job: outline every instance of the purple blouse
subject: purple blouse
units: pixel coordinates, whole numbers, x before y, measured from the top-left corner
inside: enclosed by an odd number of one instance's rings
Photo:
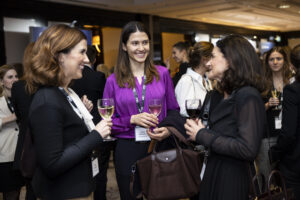
[[[134,133],[135,125],[130,123],[130,119],[132,115],[139,114],[134,95],[132,88],[128,88],[126,83],[124,88],[119,87],[117,83],[114,73],[107,79],[104,91],[103,98],[113,98],[115,103],[115,110],[112,119],[113,124],[112,129],[112,133],[113,137],[120,138],[136,138]],[[165,118],[167,114],[167,110],[179,110],[179,107],[175,97],[174,88],[172,81],[167,68],[160,66],[156,66],[160,76],[160,80],[156,82],[156,78],[153,79],[152,83],[146,85],[145,94],[145,101],[144,105],[143,112],[149,112],[148,104],[150,99],[162,99],[162,110],[159,116],[159,121]],[[140,104],[141,102],[143,82],[140,85],[136,77],[136,89],[139,99]]]

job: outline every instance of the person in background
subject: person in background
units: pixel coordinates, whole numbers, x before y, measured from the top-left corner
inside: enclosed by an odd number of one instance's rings
[[[21,186],[24,184],[23,178],[18,170],[13,170],[13,165],[15,154],[16,147],[19,133],[19,128],[16,122],[16,118],[15,111],[13,105],[11,101],[11,90],[13,83],[18,80],[18,76],[16,71],[14,67],[9,65],[4,65],[0,67],[0,132],[0,190],[3,194],[3,200],[18,200],[19,198]]]
[[[18,124],[20,129],[19,134],[16,151],[15,155],[14,168],[18,170],[21,170],[21,166],[20,162],[24,143],[26,133],[27,135],[28,123],[28,113],[31,101],[31,95],[29,95],[25,88],[26,82],[25,83],[24,77],[20,77],[20,80],[14,83],[11,92],[11,100],[14,106]],[[30,42],[27,46],[24,52],[23,61],[23,66],[29,67],[27,66],[30,65],[32,57],[32,49],[34,45],[34,42]],[[35,200],[36,198],[34,194],[33,190],[31,186],[31,179],[25,177],[26,193],[25,200]]]
[[[129,192],[129,187],[131,171],[131,166],[138,160],[145,157],[147,155],[150,139],[147,134],[147,129],[154,127],[166,116],[168,110],[178,110],[179,108],[175,96],[172,81],[167,68],[160,66],[154,66],[152,63],[152,57],[150,47],[150,34],[141,23],[133,21],[125,25],[121,33],[117,63],[114,69],[114,72],[107,80],[103,96],[105,98],[112,98],[115,103],[115,111],[112,119],[113,123],[112,132],[112,136],[117,138],[114,156],[116,175],[121,198],[123,200],[135,199]],[[161,100],[161,112],[157,115],[149,113],[149,103],[151,99],[157,99]],[[168,130],[164,128],[154,128],[155,135],[161,135]],[[133,189],[135,194],[140,191],[140,184],[135,182]]]
[[[261,174],[267,179],[271,171],[270,159],[268,154],[269,148],[275,144],[278,136],[281,130],[281,122],[282,116],[281,112],[283,97],[282,92],[285,85],[289,83],[289,80],[291,76],[290,65],[288,61],[289,60],[285,50],[283,47],[274,47],[267,52],[265,61],[264,62],[264,66],[266,82],[266,90],[262,94],[265,103],[265,107],[267,119],[267,128],[265,133],[264,133],[262,142],[258,156],[256,160],[256,164],[259,174]],[[260,182],[262,192],[264,192],[263,188],[267,189],[266,188],[267,184],[263,185]]]
[[[104,64],[101,64],[97,65],[97,66],[96,70],[105,74],[105,76],[107,79],[110,75],[111,73],[111,71],[108,67],[108,66]]]
[[[100,145],[105,137],[109,135],[112,124],[110,120],[103,120],[95,126],[92,120],[92,116],[89,112],[92,106],[91,102],[84,100],[83,103],[78,96],[69,86],[72,80],[81,78],[84,65],[89,62],[88,58],[86,54],[87,48],[87,39],[83,32],[77,29],[62,24],[58,24],[47,28],[36,41],[33,48],[31,64],[25,68],[26,82],[26,87],[30,95],[34,94],[29,111],[29,124],[37,159],[37,166],[32,181],[32,185],[37,198],[46,200],[61,199],[74,199],[78,198],[92,200],[95,187],[93,178],[99,172],[97,159],[92,154],[93,149]]]
[[[296,45],[292,50],[290,55],[291,61],[294,67],[295,71],[295,82],[289,85],[286,85],[283,90],[282,127],[280,134],[275,145],[271,147],[270,152],[273,162],[279,162],[279,168],[283,175],[284,176],[287,188],[293,188],[295,195],[298,200],[300,199],[300,159],[299,161],[300,153],[300,45]]]
[[[182,75],[186,73],[188,66],[189,68],[188,61],[189,63],[188,56],[188,52],[190,45],[188,42],[179,42],[175,44],[174,44],[172,48],[172,57],[176,62],[180,64],[179,67],[179,71],[172,77],[173,82],[175,88]],[[168,59],[167,58],[166,65],[169,70],[170,68],[170,64]]]
[[[207,78],[205,74],[211,67],[206,64],[210,59],[213,48],[213,44],[209,42],[197,42],[189,51],[189,63],[190,67],[187,70],[186,74],[183,75],[176,86],[175,91],[176,98],[178,103],[180,107],[180,114],[186,117],[188,117],[185,106],[185,101],[188,99],[200,99],[203,104],[207,91],[212,90],[212,86],[210,82]]]
[[[106,80],[104,73],[93,70],[93,66],[96,61],[97,51],[93,46],[88,45],[87,52],[87,56],[89,61],[84,67],[82,74],[82,78],[74,80],[73,83],[72,88],[81,99],[85,96],[92,101],[93,105],[93,109],[90,111],[93,117],[93,121],[95,124],[99,123],[101,119],[97,106],[97,100],[102,98],[104,88]],[[110,152],[113,148],[114,142],[106,142],[96,147],[96,152],[98,157],[99,165],[99,174],[95,177],[96,181],[96,188],[94,192],[94,200],[106,200],[107,173],[108,165],[109,164]]]

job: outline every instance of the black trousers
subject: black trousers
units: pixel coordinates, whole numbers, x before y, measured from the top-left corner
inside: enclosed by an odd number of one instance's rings
[[[103,142],[100,147],[96,150],[98,155],[99,170],[99,174],[95,177],[96,184],[96,188],[94,192],[94,200],[106,200],[106,196],[107,178],[107,171],[109,166],[109,162],[111,151],[114,151],[114,149],[116,141],[111,141],[107,142]]]
[[[149,143],[150,142],[135,142],[134,139],[119,139],[116,141],[116,145],[114,154],[115,162],[115,166],[117,181],[120,193],[121,200],[133,200],[137,199],[133,197],[130,193],[130,184],[131,168],[134,163],[138,160],[143,158],[148,155],[147,154]],[[136,176],[134,184],[133,189],[135,196],[141,191],[140,188],[139,178]]]

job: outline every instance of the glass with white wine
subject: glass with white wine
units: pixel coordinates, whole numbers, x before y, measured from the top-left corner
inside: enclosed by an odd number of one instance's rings
[[[114,100],[110,98],[106,98],[108,99],[99,99],[97,103],[98,110],[100,115],[103,119],[111,119],[112,116],[114,112]],[[116,139],[111,137],[112,136],[106,136],[108,137],[104,138],[104,141],[112,141]]]
[[[279,95],[279,93],[276,89],[272,89],[274,90],[271,90],[272,97],[276,99],[278,99]],[[277,106],[275,106],[274,110],[278,110],[280,108]]]

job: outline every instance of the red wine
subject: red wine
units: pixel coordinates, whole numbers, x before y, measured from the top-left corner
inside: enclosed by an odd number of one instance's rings
[[[195,118],[199,117],[200,113],[200,109],[186,109],[188,114],[190,118]]]

